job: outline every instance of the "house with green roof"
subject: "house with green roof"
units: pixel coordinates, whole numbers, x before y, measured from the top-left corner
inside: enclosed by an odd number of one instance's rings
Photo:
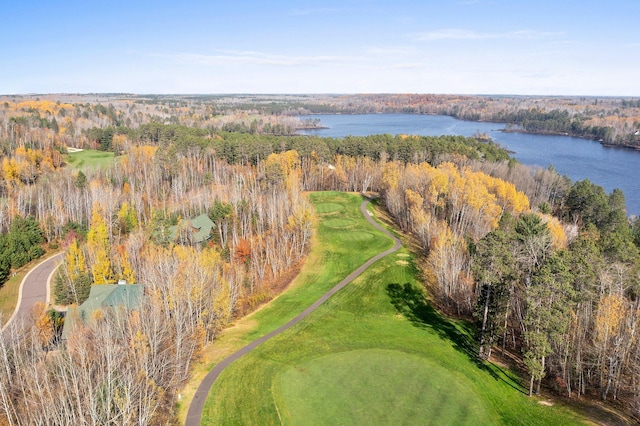
[[[116,309],[122,307],[126,308],[130,311],[134,311],[141,305],[144,294],[144,287],[140,284],[104,284],[91,286],[89,297],[80,306],[74,307],[70,307],[67,311],[61,337],[62,341],[66,341],[76,326],[80,323],[86,323],[93,320],[97,311],[103,311],[107,309]]]
[[[192,219],[187,219],[181,220],[179,224],[170,228],[171,236],[172,240],[177,240],[180,242],[195,243],[195,244],[208,241],[212,236],[212,230],[214,229],[215,225],[207,214],[202,214]]]

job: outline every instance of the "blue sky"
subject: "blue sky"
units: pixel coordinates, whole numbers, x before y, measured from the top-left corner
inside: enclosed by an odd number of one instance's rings
[[[333,1],[237,0],[233,1],[95,0],[70,1],[6,0],[0,9],[0,94],[73,92],[190,93],[424,93],[640,96],[640,0],[448,0],[353,0]]]

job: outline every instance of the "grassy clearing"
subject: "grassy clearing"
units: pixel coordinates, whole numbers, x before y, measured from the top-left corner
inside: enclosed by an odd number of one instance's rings
[[[469,324],[444,319],[427,303],[415,277],[417,272],[408,251],[402,251],[400,256],[392,255],[376,263],[362,276],[335,295],[303,322],[284,333],[268,341],[226,369],[215,384],[205,406],[203,424],[530,424],[577,424],[582,419],[561,405],[546,407],[527,397],[518,376],[494,365],[477,362]],[[321,220],[314,248],[295,286],[256,314],[239,323],[233,341],[221,339],[222,347],[228,351],[282,324],[372,255],[390,246],[391,242],[367,224],[358,211],[359,197],[347,194],[322,193],[311,195],[314,203],[343,203],[345,218],[354,219],[354,228],[374,235],[373,240],[345,244],[340,237],[344,230],[327,227]]]
[[[74,169],[99,168],[107,167],[113,164],[115,160],[115,156],[113,152],[108,152],[86,149],[81,151],[70,153],[66,156],[66,160]]]

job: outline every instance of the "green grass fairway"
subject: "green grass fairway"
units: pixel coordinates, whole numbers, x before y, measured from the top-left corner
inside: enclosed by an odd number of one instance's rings
[[[369,232],[355,231],[346,231],[340,235],[340,239],[345,242],[359,242],[368,241],[374,238],[374,235]]]
[[[332,219],[327,219],[322,222],[322,226],[324,227],[335,228],[343,228],[352,226],[356,222],[352,219],[346,218],[330,218]]]
[[[113,165],[115,156],[113,152],[107,152],[95,150],[85,149],[86,150],[70,153],[66,157],[67,162],[75,169],[92,168],[101,168]]]
[[[368,349],[343,352],[312,359],[282,372],[276,385],[277,392],[281,394],[287,411],[286,416],[295,419],[303,419],[309,424],[326,424],[327,419],[340,419],[343,424],[363,425],[376,424],[476,424],[477,420],[487,418],[482,399],[468,387],[462,387],[460,381],[449,381],[450,372],[427,358],[395,350]]]
[[[519,425],[580,424],[582,418],[559,404],[552,407],[539,405],[536,398],[528,398],[522,380],[514,373],[496,366],[477,361],[471,327],[467,323],[449,320],[439,315],[428,303],[416,278],[418,272],[408,251],[404,248],[399,255],[391,255],[377,262],[360,277],[340,291],[298,325],[264,343],[223,371],[208,397],[202,419],[204,425],[232,424],[247,425],[327,425],[350,424],[383,425],[397,424],[478,425]],[[255,314],[241,321],[216,343],[225,351],[239,347],[284,323],[374,254],[390,247],[392,242],[367,223],[359,211],[360,197],[352,194],[330,193],[315,193],[310,196],[314,203],[339,203],[345,206],[339,217],[354,220],[353,231],[372,233],[372,240],[346,244],[341,237],[346,230],[323,226],[323,222],[338,217],[322,215],[312,251],[299,277],[289,290]]]
[[[321,203],[314,206],[316,207],[316,211],[320,214],[330,213],[342,211],[344,209],[344,205],[339,203]]]

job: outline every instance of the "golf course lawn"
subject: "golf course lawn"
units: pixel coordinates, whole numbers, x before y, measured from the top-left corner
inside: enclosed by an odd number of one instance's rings
[[[408,424],[461,425],[512,424],[580,424],[584,419],[561,405],[541,406],[535,398],[529,398],[518,376],[497,366],[478,362],[469,324],[443,318],[426,302],[410,252],[403,249],[379,261],[296,326],[264,343],[223,371],[210,392],[202,418],[202,424],[284,424],[307,425],[365,424],[369,425]],[[220,339],[221,346],[238,348],[285,323],[367,259],[392,246],[392,241],[367,223],[359,210],[362,199],[359,195],[329,192],[310,194],[320,216],[313,248],[305,265],[289,290],[261,310],[239,322],[236,328]],[[336,219],[349,219],[350,226],[334,226]],[[354,231],[359,237],[345,240],[344,235]]]
[[[368,349],[341,352],[314,358],[289,368],[281,373],[275,388],[282,397],[287,411],[286,416],[292,419],[304,419],[309,424],[326,424],[327,419],[335,419],[345,424],[367,424],[372,421],[382,424],[422,424],[426,419],[433,424],[472,424],[474,420],[488,417],[481,399],[467,388],[461,386],[462,381],[450,381],[450,372],[425,358],[397,350]]]
[[[75,169],[98,168],[106,167],[114,163],[115,155],[113,152],[109,152],[87,149],[83,149],[85,150],[69,153],[66,157],[68,163]]]

